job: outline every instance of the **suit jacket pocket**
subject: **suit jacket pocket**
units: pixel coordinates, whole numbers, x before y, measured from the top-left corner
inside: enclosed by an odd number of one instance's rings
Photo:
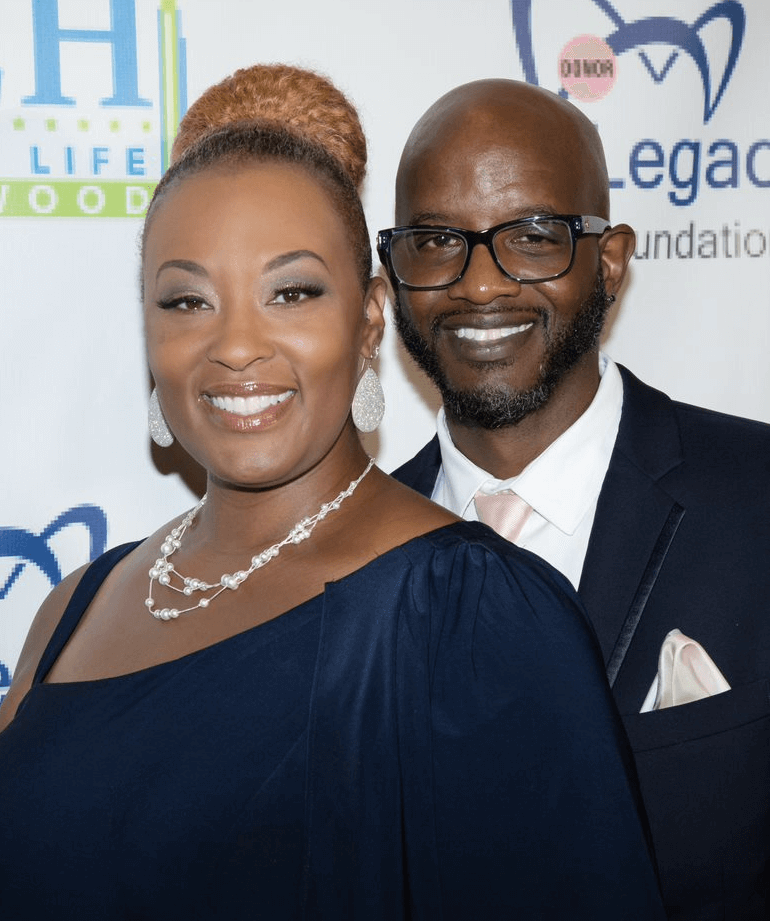
[[[770,918],[770,681],[763,679],[700,701],[669,709],[623,717],[634,754],[657,857],[666,907],[671,919],[734,919],[742,921]]]
[[[646,713],[625,715],[623,719],[634,752],[648,751],[720,734],[762,719],[770,715],[770,680],[762,679],[720,694],[684,705]]]

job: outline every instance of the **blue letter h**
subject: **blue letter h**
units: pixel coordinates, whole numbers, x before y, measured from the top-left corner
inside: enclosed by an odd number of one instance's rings
[[[138,96],[137,52],[135,10],[135,0],[110,0],[111,29],[107,30],[79,29],[59,29],[58,0],[33,0],[33,20],[36,93],[21,100],[25,104],[75,106],[75,100],[62,95],[61,84],[60,42],[104,42],[112,45],[113,95],[100,101],[102,106],[136,106],[149,107],[153,103]]]

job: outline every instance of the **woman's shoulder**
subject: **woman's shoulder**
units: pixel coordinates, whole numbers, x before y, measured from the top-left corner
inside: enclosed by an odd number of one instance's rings
[[[528,583],[543,585],[572,603],[577,600],[575,591],[567,579],[542,558],[509,542],[483,523],[476,521],[455,520],[409,541],[397,549],[412,560],[430,561],[438,565],[451,558],[453,573],[462,573],[463,578],[474,578],[520,589]]]
[[[92,595],[118,562],[136,546],[135,542],[112,548],[94,560],[83,565],[68,575],[56,585],[45,599],[34,617],[22,649],[11,686],[0,710],[0,731],[11,721],[19,704],[31,687],[42,658],[56,630],[73,601],[77,601],[76,594],[85,592]]]
[[[595,669],[598,651],[595,635],[584,609],[573,587],[564,576],[535,554],[515,546],[479,522],[458,521],[422,535],[395,549],[391,574],[406,562],[400,616],[409,621],[411,629],[425,637],[465,638],[464,642],[479,655],[483,647],[496,658],[501,656],[517,663],[524,648],[559,648],[566,657],[585,658]]]
[[[0,709],[0,730],[4,729],[13,717],[19,704],[31,686],[39,663],[50,640],[79,583],[91,564],[85,564],[70,574],[57,584],[45,599],[34,618],[24,643],[14,675],[13,681]]]
[[[382,476],[379,480],[380,485],[379,494],[373,497],[372,509],[377,508],[367,520],[366,527],[377,532],[381,544],[380,555],[390,549],[397,555],[406,555],[413,563],[452,557],[466,559],[471,569],[498,567],[514,576],[514,580],[531,578],[555,584],[570,597],[574,597],[574,591],[565,578],[539,557],[516,546],[500,536],[486,525],[476,521],[466,521],[388,476]]]

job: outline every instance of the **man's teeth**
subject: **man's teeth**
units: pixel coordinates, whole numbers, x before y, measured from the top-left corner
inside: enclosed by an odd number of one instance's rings
[[[501,327],[486,329],[471,327],[456,328],[455,333],[458,338],[466,338],[480,342],[492,342],[524,331],[533,326],[533,321],[516,326]]]
[[[279,404],[289,398],[295,392],[291,390],[275,395],[258,395],[246,397],[214,396],[209,397],[211,404],[217,408],[236,415],[246,417],[260,413],[268,408]]]

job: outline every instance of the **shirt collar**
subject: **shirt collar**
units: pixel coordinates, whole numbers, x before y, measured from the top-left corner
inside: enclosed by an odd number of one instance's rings
[[[572,534],[588,510],[596,501],[604,479],[617,435],[623,399],[622,379],[615,363],[602,353],[599,360],[600,385],[589,407],[567,430],[517,476],[501,481],[473,463],[456,448],[450,436],[443,407],[438,412],[437,425],[448,506],[458,514],[465,516],[478,489],[492,493],[511,488],[534,508],[536,512],[566,534]]]

